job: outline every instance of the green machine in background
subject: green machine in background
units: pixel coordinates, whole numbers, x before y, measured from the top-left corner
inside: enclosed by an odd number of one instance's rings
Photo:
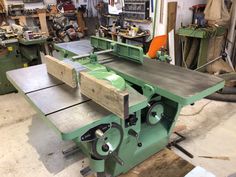
[[[191,27],[183,27],[181,28],[177,31],[178,35],[179,35],[185,38],[185,44],[183,50],[183,57],[186,63],[187,63],[187,67],[193,69],[198,68],[207,63],[208,61],[208,51],[210,47],[209,44],[210,40],[216,37],[223,36],[224,36],[226,32],[226,28],[221,26],[217,27],[209,27],[203,28],[193,27],[189,26]],[[206,71],[205,67],[198,70],[204,72]],[[196,51],[194,49],[191,53],[190,51],[191,49],[197,47],[198,47]],[[187,61],[187,58],[192,59],[193,59],[193,61]],[[189,53],[193,56],[189,57],[188,58]],[[193,66],[196,65],[195,67]]]
[[[92,100],[82,95],[80,91],[80,87],[72,88],[53,77],[48,74],[44,64],[22,69],[15,70],[7,72],[8,78],[15,87],[31,102],[42,118],[63,140],[74,141],[76,145],[89,160],[90,167],[93,172],[97,172],[98,176],[105,176],[109,174],[112,176],[116,176],[129,170],[166,146],[181,109],[185,106],[193,103],[211,94],[220,89],[224,86],[224,81],[219,78],[168,64],[164,62],[160,62],[144,58],[142,49],[141,48],[96,37],[91,37],[91,45],[98,51],[90,54],[75,56],[65,59],[64,62],[68,63],[74,67],[78,74],[79,78],[82,76],[81,71],[85,72],[93,78],[105,80],[118,90],[125,90],[129,93],[128,106],[128,117],[122,118],[112,113]],[[35,74],[36,78],[30,76]]]
[[[16,91],[16,90],[11,83],[7,80],[6,76],[6,72],[10,70],[25,67],[34,65],[39,64],[41,64],[40,49],[40,45],[46,42],[46,39],[42,39],[32,40],[28,41],[23,39],[8,39],[10,40],[5,40],[0,42],[0,95]]]
[[[28,66],[37,65],[35,64],[40,64],[42,63],[40,53],[43,49],[42,45],[46,43],[46,38],[44,37],[42,37],[38,39],[27,40],[22,38],[23,39],[19,39],[20,52],[24,61],[26,62]]]
[[[6,72],[10,70],[23,67],[23,62],[21,56],[19,52],[19,44],[17,39],[11,39],[13,40],[8,40],[3,43],[2,45],[3,45],[0,49],[0,94],[3,94],[15,91],[15,89],[12,85],[7,79],[6,76]]]

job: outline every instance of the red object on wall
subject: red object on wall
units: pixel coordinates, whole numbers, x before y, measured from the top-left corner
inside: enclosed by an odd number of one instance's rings
[[[62,3],[63,5],[62,6],[65,12],[66,11],[76,10],[76,9],[72,1],[70,0],[57,0],[57,4],[58,4]]]

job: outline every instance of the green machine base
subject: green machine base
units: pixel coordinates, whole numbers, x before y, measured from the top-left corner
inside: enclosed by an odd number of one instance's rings
[[[92,45],[98,50],[106,50],[113,49],[105,57],[97,56],[92,58],[86,57],[85,58],[75,57],[64,61],[74,66],[78,73],[78,76],[81,71],[86,71],[96,78],[105,80],[120,90],[126,89],[129,94],[129,116],[125,119],[118,117],[81,94],[79,88],[73,89],[48,74],[44,64],[23,69],[14,70],[7,73],[8,78],[11,82],[25,97],[34,107],[38,112],[41,117],[63,140],[74,141],[78,147],[89,160],[91,169],[100,174],[108,173],[112,176],[116,176],[129,170],[166,146],[181,109],[185,106],[191,104],[220,89],[224,86],[224,81],[216,77],[178,67],[162,62],[145,59],[141,58],[142,49],[106,40],[100,38],[92,37]],[[21,78],[17,77],[19,75],[25,76]],[[30,76],[35,74],[36,78]]]

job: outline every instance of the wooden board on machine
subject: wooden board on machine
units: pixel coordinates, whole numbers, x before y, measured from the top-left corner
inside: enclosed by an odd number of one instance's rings
[[[45,62],[47,70],[48,73],[60,80],[68,85],[73,88],[76,88],[78,84],[77,78],[77,74],[75,69],[71,66],[70,65],[59,60],[51,56],[47,55],[45,57]]]
[[[129,106],[128,102],[129,100],[129,96],[128,92],[124,91],[120,91],[115,88],[115,87],[108,83],[104,80],[97,79],[94,77],[85,72],[80,72],[80,87],[81,93],[88,97],[98,104],[102,106],[119,117],[124,119],[128,117],[129,110]]]
[[[137,166],[135,167],[125,174],[118,176],[121,177],[182,177],[184,176],[191,171],[194,167],[194,166],[174,153],[174,152],[166,148],[152,156]]]

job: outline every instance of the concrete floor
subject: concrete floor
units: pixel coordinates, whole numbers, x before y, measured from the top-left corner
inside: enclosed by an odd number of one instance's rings
[[[76,177],[80,176],[80,169],[87,165],[87,160],[79,153],[74,156],[66,158],[62,155],[61,151],[73,145],[71,142],[62,142],[54,132],[46,126],[42,120],[38,118],[36,113],[20,94],[11,94],[0,96],[0,137],[1,141],[0,150],[0,177],[49,177],[53,176],[60,177]],[[206,100],[201,100],[193,106],[189,106],[183,109],[179,120],[177,124],[183,124],[187,125],[187,129],[181,133],[188,138],[180,144],[195,156],[192,160],[174,148],[175,152],[195,165],[199,165],[212,172],[218,177],[235,176],[236,170],[236,104],[230,103],[218,102]],[[210,156],[225,156],[231,158],[228,160],[223,160],[200,158],[201,155]]]

